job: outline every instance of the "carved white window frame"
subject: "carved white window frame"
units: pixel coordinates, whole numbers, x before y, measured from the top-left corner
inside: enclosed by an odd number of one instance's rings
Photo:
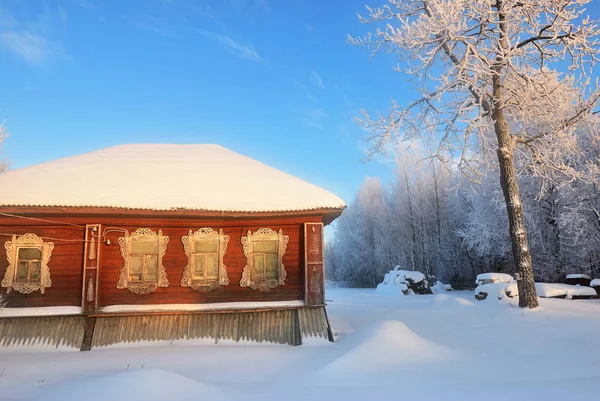
[[[21,293],[26,294],[39,290],[43,295],[45,292],[45,288],[51,287],[52,283],[48,264],[55,244],[51,242],[44,242],[43,239],[32,233],[27,233],[19,237],[13,235],[11,241],[6,241],[4,245],[5,246],[7,259],[9,264],[4,277],[1,283],[3,287],[7,288],[7,293],[10,293],[13,289]],[[26,282],[20,282],[16,280],[17,269],[18,265],[19,251],[22,248],[36,248],[40,250],[42,254],[40,262],[40,280],[35,282],[28,281]]]
[[[169,237],[162,234],[162,230],[159,229],[157,233],[148,228],[139,228],[132,234],[125,233],[125,236],[118,239],[121,255],[124,261],[124,264],[121,270],[117,284],[117,289],[129,289],[132,293],[139,294],[147,294],[153,292],[159,287],[168,287],[169,283],[167,279],[166,272],[162,262],[163,257],[166,253]],[[157,280],[151,281],[129,281],[131,262],[130,258],[131,252],[131,246],[133,242],[157,242]]]
[[[190,229],[188,235],[181,238],[185,253],[188,258],[188,263],[184,269],[183,276],[181,280],[180,285],[184,287],[189,287],[195,290],[205,292],[214,290],[221,286],[225,286],[229,284],[229,280],[226,267],[223,261],[227,248],[228,243],[230,238],[229,235],[224,235],[221,228],[218,232],[210,228],[204,227],[194,232]],[[198,242],[207,241],[217,241],[218,247],[218,277],[216,280],[202,279],[194,279],[192,270],[194,265],[194,243]]]
[[[289,236],[283,234],[281,229],[276,232],[269,228],[261,228],[253,233],[249,230],[246,236],[241,239],[243,246],[244,253],[247,259],[247,263],[243,270],[242,276],[240,283],[240,287],[249,287],[255,290],[267,291],[280,285],[285,285],[287,274],[282,260],[287,248],[287,244],[289,240]],[[253,255],[253,245],[255,241],[277,241],[278,247],[278,279],[272,279],[270,280],[265,277],[264,279],[256,280],[252,276],[254,260]]]

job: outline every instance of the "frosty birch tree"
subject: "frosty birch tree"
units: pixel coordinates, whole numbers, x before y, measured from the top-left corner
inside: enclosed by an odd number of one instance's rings
[[[494,148],[500,172],[500,182],[506,205],[514,262],[519,276],[519,306],[535,308],[538,304],[533,277],[532,263],[517,177],[520,170],[525,169],[533,175],[548,176],[549,171],[556,170],[572,175],[576,173],[564,155],[566,151],[575,151],[574,126],[593,113],[599,97],[598,89],[590,89],[589,75],[596,59],[600,42],[598,24],[585,15],[584,6],[592,0],[390,0],[381,8],[368,8],[368,17],[359,17],[362,23],[373,23],[377,25],[376,33],[358,38],[348,37],[350,44],[369,47],[375,54],[379,51],[398,53],[407,63],[396,70],[410,74],[422,96],[405,106],[395,103],[388,115],[372,118],[365,110],[358,122],[369,132],[370,154],[383,153],[391,141],[411,138],[426,132],[438,139],[437,157],[448,162],[455,161],[463,172],[478,173],[471,155],[488,155],[487,150]],[[556,68],[569,65],[568,71],[562,74]]]

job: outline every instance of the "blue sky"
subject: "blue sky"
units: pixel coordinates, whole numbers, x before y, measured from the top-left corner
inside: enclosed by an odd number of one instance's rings
[[[370,59],[368,51],[346,45],[346,35],[365,32],[355,13],[364,11],[364,1],[276,0],[229,0],[209,1],[175,0],[103,1],[81,0],[0,0],[0,121],[4,120],[10,134],[2,149],[14,168],[123,143],[217,143],[281,169],[332,191],[349,202],[366,175],[378,175],[391,180],[390,167],[378,162],[362,163],[364,145],[360,129],[351,121],[361,107],[371,110],[386,110],[392,96],[402,99],[410,87],[402,76],[392,71],[392,60]]]

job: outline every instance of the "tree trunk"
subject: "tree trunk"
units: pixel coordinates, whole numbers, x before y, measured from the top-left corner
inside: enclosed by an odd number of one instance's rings
[[[500,77],[497,73],[493,79],[493,95],[492,117],[494,121],[494,127],[498,142],[498,148],[497,152],[500,170],[500,181],[506,204],[509,222],[509,229],[512,245],[513,259],[520,277],[517,283],[519,294],[519,307],[538,308],[537,295],[534,280],[531,256],[528,245],[528,240],[520,194],[514,162],[514,141],[510,136],[508,124],[501,105],[502,93],[502,86]]]

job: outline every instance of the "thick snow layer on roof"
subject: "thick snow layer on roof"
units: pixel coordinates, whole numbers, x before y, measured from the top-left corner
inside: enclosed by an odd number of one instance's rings
[[[110,207],[158,210],[174,210],[178,209],[241,212],[268,212],[325,209],[341,209],[345,207],[344,201],[330,192],[281,171],[217,145],[130,144],[112,147],[88,153],[10,171],[0,174],[0,206],[55,206],[78,207]]]
[[[476,283],[478,285],[488,284],[495,283],[509,283],[513,281],[513,277],[511,275],[503,273],[483,273],[478,275],[477,274]]]

